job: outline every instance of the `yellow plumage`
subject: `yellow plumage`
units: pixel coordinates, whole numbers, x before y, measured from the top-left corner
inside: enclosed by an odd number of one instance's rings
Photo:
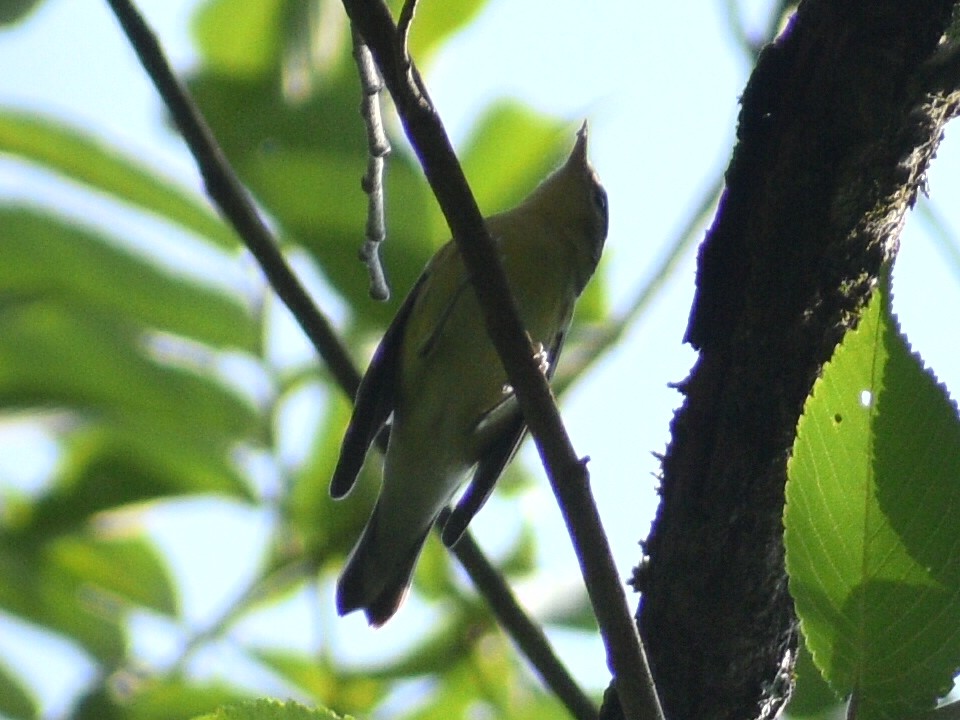
[[[456,245],[450,241],[434,255],[387,331],[362,382],[331,485],[331,495],[341,498],[352,487],[369,447],[388,419],[391,427],[380,496],[367,525],[338,581],[337,606],[340,615],[363,608],[371,625],[381,625],[393,615],[403,600],[426,536],[473,466],[478,466],[470,488],[444,528],[444,541],[452,545],[488,496],[496,480],[520,443],[525,427],[498,356],[487,335],[477,301]],[[496,244],[522,320],[535,347],[541,348],[548,375],[552,375],[578,297],[599,261],[607,229],[606,195],[587,159],[585,125],[568,160],[515,209],[487,218],[487,226]]]

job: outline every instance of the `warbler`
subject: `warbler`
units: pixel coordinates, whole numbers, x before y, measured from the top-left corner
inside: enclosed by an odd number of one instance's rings
[[[408,591],[415,565],[431,528],[475,466],[472,482],[443,528],[443,541],[449,546],[455,543],[488,497],[496,481],[516,451],[527,429],[499,358],[486,331],[479,305],[457,246],[451,240],[435,254],[389,326],[358,389],[354,410],[346,431],[330,490],[334,498],[344,497],[354,485],[369,448],[388,421],[390,427],[380,494],[367,524],[346,563],[337,583],[336,606],[340,616],[362,608],[370,625],[381,626],[395,614]],[[606,193],[587,158],[587,128],[584,122],[568,160],[514,209],[485,219],[496,246],[522,321],[548,377],[552,377],[573,314],[574,304],[598,265],[607,233],[608,213]]]

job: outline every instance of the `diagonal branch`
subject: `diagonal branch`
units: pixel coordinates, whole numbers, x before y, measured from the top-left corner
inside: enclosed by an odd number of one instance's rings
[[[326,319],[313,303],[282,256],[275,241],[240,183],[191,97],[173,73],[156,38],[129,0],[107,0],[171,113],[197,163],[211,198],[260,264],[272,287],[291,312],[321,356],[331,369],[339,385],[351,398],[355,396],[360,375]],[[512,599],[512,593],[499,573],[473,541],[468,532],[453,551],[480,593],[484,596],[503,627],[547,683],[579,720],[596,716],[591,704],[553,654],[538,627]]]
[[[586,463],[578,458],[562,423],[548,383],[534,359],[534,352],[520,322],[507,282],[479,210],[443,126],[414,65],[406,61],[402,49],[404,33],[399,33],[387,6],[380,0],[343,0],[349,16],[374,55],[410,139],[468,269],[483,312],[486,326],[504,365],[544,464],[576,551],[601,632],[624,711],[629,718],[657,718],[662,715],[639,638],[590,490]]]
[[[359,384],[360,376],[328,320],[317,308],[283,257],[278,245],[233,170],[195,103],[168,63],[156,37],[129,0],[107,0],[149,76],[153,81],[195,159],[208,194],[260,265],[271,286],[290,310],[341,386],[353,396]]]
[[[532,622],[496,568],[490,564],[468,531],[451,549],[462,564],[471,568],[471,580],[493,611],[500,625],[521,650],[538,672],[545,685],[554,693],[576,720],[596,720],[598,710],[575,682],[553,650],[539,625]],[[442,528],[449,513],[449,509],[445,509],[436,527]]]

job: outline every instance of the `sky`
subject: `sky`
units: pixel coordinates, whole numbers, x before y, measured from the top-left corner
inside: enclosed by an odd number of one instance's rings
[[[572,122],[589,117],[592,160],[609,193],[611,220],[603,267],[613,308],[623,307],[646,280],[701,195],[726,164],[733,141],[738,99],[750,69],[749,59],[731,43],[722,0],[680,0],[670,3],[638,3],[632,0],[553,0],[546,14],[541,0],[491,0],[489,7],[426,68],[427,83],[456,144],[467,137],[472,118],[493,99],[507,95]],[[664,450],[670,419],[681,398],[669,385],[686,377],[695,354],[681,342],[693,292],[695,267],[691,250],[651,312],[632,328],[621,346],[600,361],[563,401],[563,415],[577,452],[589,456],[592,483],[621,575],[627,577],[640,555],[637,544],[655,513],[655,453]],[[92,130],[188,186],[199,189],[199,181],[183,145],[164,127],[159,101],[102,1],[47,0],[22,28],[0,32],[0,104],[42,110]],[[956,272],[917,216],[909,220],[895,274],[895,308],[914,347],[950,388],[960,387],[954,324],[943,320],[960,301]],[[222,567],[226,548],[214,539],[200,547],[180,541],[207,521],[203,507],[191,507],[157,518],[153,529],[185,584],[184,611],[199,626],[243,584],[242,569]],[[517,511],[535,522],[546,568],[561,584],[578,582],[576,563],[545,479]],[[186,70],[194,59],[187,25],[195,0],[141,0],[139,4],[178,69]],[[960,203],[951,202],[960,190],[960,149],[950,129],[930,172],[930,194],[949,227],[960,228]],[[360,660],[426,621],[412,612],[405,629],[389,626],[374,636],[359,617],[320,623]],[[52,713],[83,677],[65,648],[51,647],[43,665],[60,669],[35,677]],[[564,657],[592,689],[605,687],[603,650],[595,640],[558,637]],[[51,178],[0,158],[0,203],[44,190]],[[266,518],[240,511],[224,520],[219,534],[256,552],[268,527]],[[496,512],[484,511],[472,525],[481,543],[496,550]],[[145,653],[164,657],[165,632],[144,620]],[[764,1],[745,3],[749,27],[762,28]],[[23,651],[9,647],[9,623],[0,618],[0,656]],[[228,575],[220,594],[195,578]],[[209,670],[220,662],[215,648],[196,662]],[[15,471],[0,462],[0,485]],[[263,628],[243,627],[239,631],[258,638]],[[524,456],[532,468],[536,455],[528,446]],[[307,605],[284,611],[309,613]]]

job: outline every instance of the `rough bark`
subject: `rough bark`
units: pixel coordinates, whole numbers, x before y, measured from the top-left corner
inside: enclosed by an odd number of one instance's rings
[[[918,92],[924,64],[936,52],[954,3],[948,0],[804,0],[785,33],[763,51],[742,98],[737,145],[726,175],[727,190],[698,256],[697,291],[685,339],[700,351],[698,360],[681,388],[686,399],[672,422],[672,440],[663,462],[662,502],[646,548],[649,558],[637,577],[643,594],[638,619],[668,720],[773,717],[789,697],[796,631],[783,560],[782,517],[786,463],[803,403],[819,371],[868,298],[885,261],[895,254],[905,215],[914,202],[946,121],[957,112],[956,95]]]

